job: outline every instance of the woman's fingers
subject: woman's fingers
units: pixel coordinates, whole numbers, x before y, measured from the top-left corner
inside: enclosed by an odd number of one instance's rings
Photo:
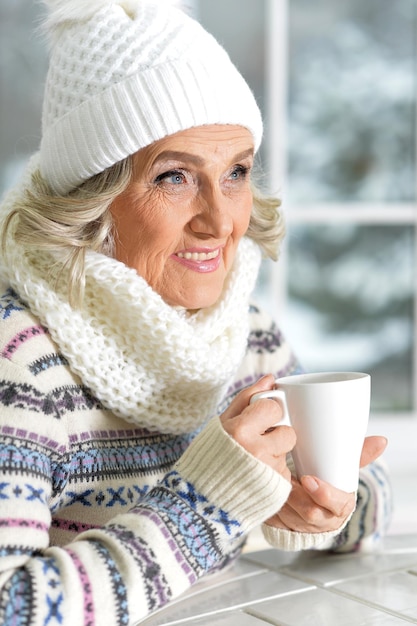
[[[261,378],[254,384],[242,390],[233,400],[221,417],[222,421],[235,417],[241,413],[249,405],[250,399],[254,394],[264,391],[268,391],[272,389],[275,381],[273,375],[266,375]]]
[[[384,451],[388,443],[387,438],[380,436],[370,436],[365,438],[360,460],[360,467],[364,467],[378,458]]]
[[[315,477],[305,476],[299,482],[294,479],[292,492],[283,508],[266,523],[279,528],[286,528],[298,532],[326,532],[338,529],[355,508],[355,494],[341,491]]]
[[[345,517],[350,513],[355,502],[355,493],[348,493],[338,489],[326,482],[312,476],[303,476],[301,479],[301,485],[308,494],[312,502],[323,510],[327,511],[332,515],[341,518]]]
[[[294,447],[296,439],[294,430],[288,426],[277,426],[282,419],[283,415],[281,406],[275,399],[261,399],[249,405],[250,397],[255,393],[272,389],[274,382],[273,376],[266,376],[256,383],[239,394],[220,418],[226,432],[246,450],[258,459],[272,467],[290,480],[290,474],[286,462],[286,456]]]

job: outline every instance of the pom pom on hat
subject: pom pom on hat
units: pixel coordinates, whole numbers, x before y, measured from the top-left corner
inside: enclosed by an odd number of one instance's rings
[[[43,0],[43,4],[48,8],[48,16],[45,23],[46,28],[52,28],[61,23],[67,21],[81,21],[89,19],[96,13],[106,6],[108,7],[115,3],[114,0]]]
[[[262,119],[252,92],[220,44],[196,21],[174,6],[176,0],[43,0],[50,12],[45,24],[51,35],[52,49],[46,84],[42,120],[42,139],[40,149],[40,171],[55,193],[65,194],[89,178],[142,148],[168,135],[196,126],[208,124],[228,124],[241,125],[251,130],[257,150],[262,136]]]
[[[44,26],[46,31],[51,31],[57,26],[69,21],[84,21],[89,19],[94,16],[97,12],[116,4],[120,6],[125,10],[126,14],[132,17],[135,15],[138,4],[138,0],[42,0],[48,11],[48,16],[45,21]],[[182,7],[182,0],[159,0],[160,4]]]
[[[97,12],[106,7],[117,4],[123,7],[127,13],[135,13],[134,9],[138,4],[138,0],[41,0],[48,10],[49,16],[46,21],[50,24],[56,24],[63,21],[72,20],[80,21],[91,18]],[[159,0],[160,4],[175,6],[179,8],[183,5],[182,0]]]

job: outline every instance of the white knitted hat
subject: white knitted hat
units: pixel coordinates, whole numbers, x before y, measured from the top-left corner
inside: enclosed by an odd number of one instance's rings
[[[52,35],[51,59],[46,84],[42,123],[43,134],[40,149],[40,171],[55,193],[65,194],[93,175],[98,173],[129,155],[163,137],[192,127],[207,124],[234,124],[244,126],[252,132],[257,150],[262,138],[262,121],[260,112],[251,90],[222,47],[199,23],[165,0],[44,0],[50,11],[47,27]]]

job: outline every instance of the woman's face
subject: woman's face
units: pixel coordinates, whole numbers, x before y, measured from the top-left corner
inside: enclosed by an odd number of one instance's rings
[[[111,210],[115,226],[115,257],[137,271],[168,304],[192,310],[210,306],[219,298],[227,275],[232,265],[238,243],[248,228],[252,206],[252,195],[250,185],[250,171],[252,167],[254,147],[251,133],[241,126],[212,125],[193,128],[164,138],[137,152],[134,157],[134,173],[130,186],[112,203]]]

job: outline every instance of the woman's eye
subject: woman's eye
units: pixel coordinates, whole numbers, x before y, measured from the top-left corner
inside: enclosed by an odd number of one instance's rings
[[[249,172],[249,168],[245,166],[240,165],[235,167],[232,171],[229,177],[233,180],[245,179],[247,176]]]
[[[166,183],[176,185],[182,184],[185,180],[185,176],[182,172],[175,170],[165,172],[157,176],[155,180],[156,183]]]

